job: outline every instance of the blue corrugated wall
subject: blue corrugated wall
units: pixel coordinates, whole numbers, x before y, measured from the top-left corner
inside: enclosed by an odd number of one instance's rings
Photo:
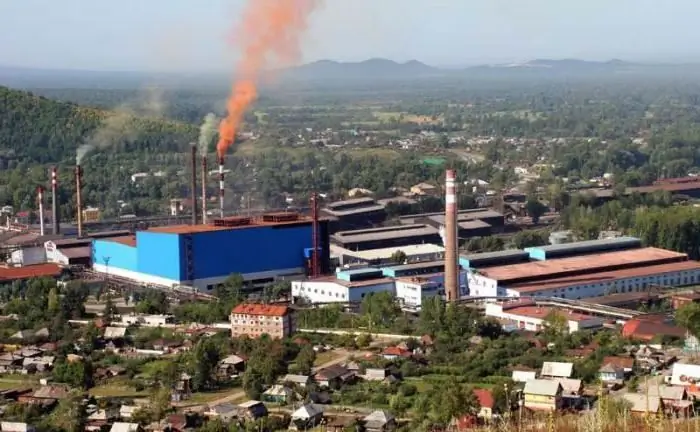
[[[183,267],[184,255],[182,252],[182,236],[175,234],[163,233],[144,231],[136,232],[137,244],[137,253],[138,271],[142,273],[179,281],[184,280],[184,265]]]
[[[94,240],[92,246],[92,255],[93,263],[96,264],[133,271],[138,271],[137,262],[137,252],[136,248],[116,242],[100,240]]]
[[[197,279],[226,276],[233,273],[245,274],[300,267],[305,267],[304,249],[311,247],[311,224],[298,226],[254,227],[224,231],[215,231],[193,234],[194,273]]]

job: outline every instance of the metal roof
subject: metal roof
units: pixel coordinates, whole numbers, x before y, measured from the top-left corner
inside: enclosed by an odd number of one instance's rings
[[[627,237],[621,237],[605,239],[601,239],[559,244],[540,246],[525,248],[525,251],[538,250],[543,251],[546,253],[550,252],[563,251],[594,250],[611,246],[620,246],[624,245],[632,247],[637,247],[641,246],[641,240],[637,238],[625,236]]]
[[[335,245],[330,245],[331,252],[335,254],[344,255],[367,261],[389,259],[392,255],[398,251],[402,251],[409,258],[413,256],[420,255],[435,254],[444,253],[445,249],[441,246],[427,243],[404,246],[399,246],[359,251],[354,251]]]
[[[624,393],[621,398],[630,404],[630,410],[633,412],[639,412],[644,413],[648,412],[655,413],[659,411],[661,404],[661,399],[657,396],[653,396],[645,394],[633,393]]]
[[[411,237],[435,235],[439,235],[438,229],[434,227],[424,224],[416,224],[412,225],[405,225],[358,230],[346,231],[341,231],[336,233],[331,236],[333,240],[339,243],[353,243]]]
[[[557,362],[544,362],[542,368],[541,372],[541,376],[546,376],[564,378],[568,378],[572,375],[573,371],[573,363]]]
[[[526,382],[524,389],[525,394],[535,395],[550,396],[555,396],[560,392],[561,386],[559,382],[550,380],[534,379]]]
[[[464,265],[472,267],[494,262],[503,261],[504,264],[520,261],[529,261],[529,253],[523,250],[517,249],[512,249],[508,250],[492,252],[477,253],[459,256],[460,263],[464,263]]]

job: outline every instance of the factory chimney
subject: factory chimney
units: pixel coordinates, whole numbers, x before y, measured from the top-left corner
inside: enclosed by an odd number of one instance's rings
[[[459,300],[459,287],[460,283],[459,278],[457,227],[457,203],[456,180],[456,174],[455,170],[446,170],[446,199],[445,222],[445,289],[447,300],[452,302]]]
[[[191,150],[191,167],[192,171],[191,186],[192,214],[192,225],[197,225],[198,216],[197,195],[197,145],[192,143]]]
[[[51,178],[52,200],[52,216],[53,230],[53,234],[60,234],[60,223],[58,215],[58,207],[57,203],[58,199],[57,186],[57,169],[54,165],[51,170]]]
[[[225,190],[224,183],[224,157],[220,155],[219,160],[219,187],[220,209],[220,217],[223,218],[224,216],[224,188]]]
[[[311,198],[312,222],[312,251],[311,258],[312,272],[311,270],[312,277],[316,278],[320,276],[319,261],[319,235],[318,230],[319,226],[318,205],[318,196],[316,192],[313,192]]]
[[[202,223],[205,224],[207,223],[207,180],[208,176],[207,169],[207,156],[203,154],[201,162],[201,178],[202,194],[201,198],[202,202]]]
[[[40,229],[40,235],[43,236],[45,235],[44,214],[44,186],[37,186],[38,200],[39,213]]]
[[[76,195],[76,205],[78,235],[78,239],[83,237],[83,229],[82,206],[82,191],[81,193],[82,185],[82,167],[78,164],[75,168]]]

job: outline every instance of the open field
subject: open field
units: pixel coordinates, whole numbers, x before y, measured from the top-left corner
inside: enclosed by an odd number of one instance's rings
[[[383,112],[379,111],[372,114],[381,121],[388,122],[395,120],[398,120],[402,115],[402,122],[406,123],[410,122],[420,124],[439,124],[443,122],[442,116],[438,116],[434,119],[430,116],[425,116],[415,115],[407,113],[401,112]]]
[[[333,361],[342,357],[343,355],[332,350],[324,352],[320,353],[317,353],[316,358],[314,362],[314,366],[317,366],[332,362]]]
[[[89,390],[89,394],[97,398],[102,398],[135,397],[147,397],[149,393],[145,390],[139,391],[123,383],[109,383],[97,386]]]

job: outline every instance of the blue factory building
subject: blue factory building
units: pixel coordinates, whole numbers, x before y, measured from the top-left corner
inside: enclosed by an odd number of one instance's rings
[[[97,271],[130,279],[141,283],[165,286],[182,285],[191,286],[203,291],[211,289],[232,274],[241,274],[245,280],[257,284],[267,283],[279,278],[303,275],[309,271],[312,244],[312,220],[293,213],[279,213],[254,218],[240,217],[218,219],[207,225],[188,225],[159,227],[137,232],[132,236],[95,240],[93,244],[93,268]],[[320,264],[322,272],[328,272],[329,252],[328,221],[320,220],[318,226],[318,240],[320,248]]]

